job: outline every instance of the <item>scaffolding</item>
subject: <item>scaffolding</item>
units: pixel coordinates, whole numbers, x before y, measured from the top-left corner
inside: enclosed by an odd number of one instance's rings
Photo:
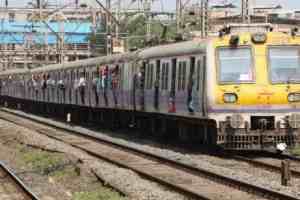
[[[89,24],[91,31],[96,27],[96,16],[100,11],[93,8],[80,8],[77,0],[64,1],[63,5],[57,0],[50,0],[46,1],[40,0],[34,0],[23,8],[9,7],[9,3],[5,3],[0,9],[0,18],[1,22],[0,35],[0,70],[15,68],[34,68],[42,65],[58,63],[87,58],[92,55],[91,46],[88,39],[90,32],[84,33],[87,41],[80,40],[80,43],[72,43],[74,35],[78,34],[78,31]]]

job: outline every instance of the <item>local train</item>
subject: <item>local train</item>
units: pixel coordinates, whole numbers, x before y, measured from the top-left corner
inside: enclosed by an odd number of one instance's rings
[[[92,123],[100,126],[137,129],[142,133],[190,144],[205,144],[216,145],[228,150],[261,150],[273,148],[281,149],[285,146],[296,146],[299,142],[300,114],[300,36],[294,33],[268,32],[254,32],[232,33],[224,31],[217,37],[157,46],[123,54],[100,57],[52,65],[31,69],[19,69],[0,72],[1,105],[21,109],[28,112],[58,117],[76,123]]]

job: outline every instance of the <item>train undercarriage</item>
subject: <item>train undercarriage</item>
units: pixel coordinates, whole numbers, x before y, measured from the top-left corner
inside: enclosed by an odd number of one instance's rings
[[[92,126],[106,129],[119,130],[125,130],[129,129],[144,137],[153,137],[162,141],[167,144],[179,144],[185,146],[207,146],[221,148],[228,150],[248,151],[255,150],[272,150],[276,149],[276,144],[284,143],[291,147],[298,145],[299,135],[297,130],[289,129],[279,129],[275,131],[263,131],[258,130],[252,131],[244,131],[247,129],[233,129],[228,126],[217,128],[215,120],[206,118],[198,119],[200,118],[185,117],[174,115],[168,115],[156,113],[150,113],[121,109],[103,108],[74,105],[69,105],[54,103],[38,102],[5,96],[1,96],[0,101],[1,106],[26,112],[45,117],[49,117],[74,124],[86,126]]]

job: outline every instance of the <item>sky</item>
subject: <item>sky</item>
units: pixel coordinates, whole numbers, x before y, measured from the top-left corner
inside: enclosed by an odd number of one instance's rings
[[[300,11],[300,0],[248,0],[258,6],[265,5],[269,6],[270,5],[276,5],[281,4],[284,8],[289,9],[299,9]],[[155,0],[154,9],[159,10],[170,11],[175,10],[176,4],[176,0]],[[27,3],[25,2],[29,2],[32,0],[8,0],[10,6],[23,6]],[[210,0],[208,1],[212,4],[228,2],[231,3],[238,5],[240,4],[241,0]],[[80,0],[80,2],[86,2],[90,4],[96,5],[95,0]],[[60,1],[64,3],[75,1],[76,0],[47,0],[52,2],[59,1]],[[121,0],[122,4],[129,4],[127,3],[133,0]],[[3,6],[5,1],[6,0],[0,0],[0,5]],[[189,0],[192,2],[199,2],[202,0]],[[101,3],[102,1],[105,5],[105,0],[100,0]],[[118,0],[111,0],[112,2],[116,2]],[[189,1],[187,0],[183,0],[183,2]]]

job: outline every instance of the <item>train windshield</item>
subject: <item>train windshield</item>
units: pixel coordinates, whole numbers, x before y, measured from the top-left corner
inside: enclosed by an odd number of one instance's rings
[[[242,83],[253,82],[254,80],[253,67],[252,62],[252,58],[251,49],[249,48],[221,48],[218,50],[219,68],[219,81],[222,83]]]
[[[283,47],[273,47],[269,48],[269,68],[272,83],[300,83],[300,47],[293,47],[289,46]]]

